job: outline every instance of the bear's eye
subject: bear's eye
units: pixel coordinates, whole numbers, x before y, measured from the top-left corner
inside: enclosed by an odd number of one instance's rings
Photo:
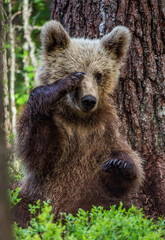
[[[98,72],[97,74],[96,72],[96,78],[98,82],[100,82],[102,78],[102,74]]]

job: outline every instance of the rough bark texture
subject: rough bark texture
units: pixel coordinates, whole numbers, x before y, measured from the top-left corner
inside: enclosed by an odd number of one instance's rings
[[[51,18],[60,21],[71,36],[78,37],[98,38],[112,30],[112,28],[118,25],[123,25],[128,27],[132,33],[132,44],[128,54],[127,63],[121,68],[121,75],[116,93],[116,97],[117,107],[122,124],[122,128],[134,149],[138,150],[146,161],[145,166],[146,178],[144,186],[141,192],[132,198],[134,203],[138,206],[143,207],[147,214],[152,216],[164,214],[165,204],[165,156],[164,152],[165,120],[165,106],[164,102],[165,98],[163,83],[165,75],[165,55],[163,49],[163,44],[165,44],[165,36],[163,30],[163,22],[165,15],[163,11],[165,3],[161,0],[149,0],[145,1],[139,0],[114,1],[108,0],[97,0],[93,1],[89,0],[81,1],[76,0],[72,1],[66,1],[52,0],[51,13]]]
[[[7,191],[7,157],[6,152],[5,137],[4,126],[4,122],[3,93],[2,91],[3,87],[3,73],[4,75],[3,66],[3,50],[2,46],[3,32],[3,19],[2,21],[3,15],[3,1],[0,1],[0,20],[1,18],[0,25],[0,239],[2,240],[6,240],[11,239],[10,231],[9,218],[8,206]]]

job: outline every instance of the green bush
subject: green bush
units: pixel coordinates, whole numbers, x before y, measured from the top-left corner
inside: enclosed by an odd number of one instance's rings
[[[122,202],[117,210],[115,206],[111,206],[110,210],[105,210],[101,207],[93,207],[90,212],[86,212],[80,209],[76,217],[71,214],[62,214],[64,219],[65,225],[60,221],[54,223],[53,220],[52,208],[49,204],[49,202],[43,202],[42,208],[39,200],[35,206],[30,205],[30,209],[31,213],[35,215],[39,211],[40,211],[39,215],[33,218],[32,219],[28,228],[24,229],[20,227],[19,228],[15,222],[14,227],[14,236],[16,240],[20,239],[49,240],[60,240],[64,239],[69,240],[76,240],[74,239],[83,240],[107,240],[112,239],[117,240],[121,239],[122,240],[156,240],[165,239],[165,230],[164,232],[165,222],[160,218],[154,225],[153,219],[149,219],[143,215],[142,210],[138,210],[133,206],[127,211],[122,207]]]
[[[9,202],[10,210],[12,208],[21,201],[21,198],[18,197],[20,189],[18,186],[15,190],[10,190],[9,188],[8,192]]]

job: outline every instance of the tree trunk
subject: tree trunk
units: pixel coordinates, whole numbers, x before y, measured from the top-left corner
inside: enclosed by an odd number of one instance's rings
[[[10,56],[11,60],[10,67],[10,96],[11,104],[12,122],[12,132],[15,136],[16,134],[16,114],[15,97],[15,61],[16,63],[15,57],[16,59],[15,52],[15,31],[14,27],[12,23],[12,1],[10,0],[8,0],[9,18],[9,29],[10,47]]]
[[[10,232],[9,215],[8,207],[7,190],[7,161],[6,146],[5,141],[4,120],[4,113],[3,94],[3,90],[2,92],[3,86],[3,77],[4,73],[3,68],[3,24],[2,26],[3,20],[3,4],[2,0],[0,0],[0,20],[1,18],[0,25],[0,75],[0,239],[3,240],[10,240],[11,238]]]
[[[22,13],[23,21],[24,37],[25,41],[24,48],[24,52],[29,52],[30,59],[33,66],[35,70],[36,70],[38,66],[37,59],[35,55],[35,45],[33,41],[32,40],[32,32],[33,28],[30,24],[30,19],[32,11],[32,9],[29,3],[29,0],[23,0],[23,15]],[[24,67],[27,68],[29,64],[30,63],[28,59],[28,55],[24,56]],[[26,72],[25,75],[25,83],[29,83],[28,82],[27,79],[28,77]],[[36,73],[35,71],[34,85],[37,85],[36,78]],[[27,84],[26,84],[28,93],[30,92],[30,89],[29,89]]]
[[[121,70],[121,74],[117,90],[115,95],[116,99],[117,107],[122,124],[122,129],[125,133],[134,150],[138,150],[145,160],[145,168],[146,178],[144,186],[141,192],[132,197],[132,202],[138,206],[143,207],[146,213],[151,216],[164,214],[165,204],[165,162],[164,146],[165,136],[164,132],[165,128],[165,106],[164,102],[165,98],[163,85],[163,81],[165,76],[165,55],[163,51],[163,44],[165,44],[165,39],[163,33],[163,22],[165,15],[163,11],[164,7],[163,0],[148,0],[144,1],[140,0],[123,0],[119,1],[101,0],[92,1],[88,0],[83,1],[73,0],[75,1],[52,0],[51,13],[51,18],[60,21],[71,36],[80,37],[99,38],[104,34],[110,32],[116,25],[123,25],[128,27],[132,34],[132,42],[126,63]]]
[[[3,32],[2,40],[1,38],[3,50],[2,52],[3,56],[3,82],[4,98],[3,103],[4,101],[4,111],[5,123],[4,123],[6,139],[7,147],[9,148],[11,147],[9,141],[9,140],[11,129],[10,113],[9,98],[8,75],[7,57],[7,51],[5,47],[6,41],[6,31]],[[3,19],[1,19],[1,23],[3,27],[5,24],[5,20]]]

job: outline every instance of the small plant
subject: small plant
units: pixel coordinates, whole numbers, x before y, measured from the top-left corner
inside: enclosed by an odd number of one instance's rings
[[[8,174],[9,178],[8,181],[10,186],[13,186],[13,183],[17,183],[21,181],[24,175],[24,168],[22,164],[21,165],[21,160],[17,158],[15,157],[17,156],[12,155],[11,158],[8,163]],[[14,162],[14,158],[16,159]]]
[[[15,190],[8,190],[9,202],[10,208],[12,208],[21,201],[21,198],[18,198],[19,193],[20,189],[18,186]]]
[[[14,227],[14,236],[16,240],[20,239],[22,240],[27,239],[41,240],[39,239],[48,240],[78,240],[107,240],[111,239],[118,240],[158,240],[165,239],[165,223],[160,217],[156,224],[154,224],[153,219],[149,219],[145,217],[141,210],[137,210],[133,205],[127,212],[123,207],[122,202],[117,210],[116,206],[112,206],[109,210],[105,210],[101,207],[93,207],[90,212],[86,212],[80,208],[76,217],[71,214],[62,214],[65,224],[60,221],[53,223],[54,217],[52,213],[52,208],[48,202],[44,202],[42,206],[39,200],[35,206],[30,205],[30,212],[34,215],[40,212],[39,215],[31,219],[29,227],[25,229],[19,228],[15,222]]]
[[[41,210],[40,214],[36,217],[32,218],[30,222],[30,226],[26,229],[22,229],[20,226],[19,228],[15,222],[14,225],[14,239],[19,240],[23,240],[24,239],[29,240],[33,239],[34,240],[41,240],[39,239],[48,240],[54,240],[52,239],[58,240],[62,240],[63,231],[65,230],[65,226],[62,226],[62,224],[60,221],[56,223],[53,222],[54,218],[53,214],[51,213],[52,211],[52,206],[49,205],[49,201],[43,203],[42,208],[40,201],[37,201],[37,204],[34,206],[30,205],[30,211],[33,215],[37,213],[40,209]]]

